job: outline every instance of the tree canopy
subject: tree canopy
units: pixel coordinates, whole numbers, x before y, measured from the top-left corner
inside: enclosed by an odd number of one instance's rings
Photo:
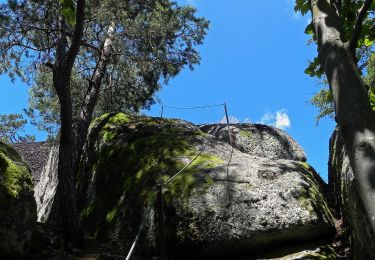
[[[203,18],[195,17],[196,9],[187,6],[182,7],[168,0],[76,0],[45,1],[31,0],[9,0],[0,6],[0,73],[7,73],[11,77],[20,76],[24,81],[34,82],[35,89],[34,94],[37,111],[48,124],[47,129],[53,131],[56,123],[56,110],[58,106],[59,142],[58,183],[51,213],[53,220],[62,228],[66,242],[82,243],[82,235],[76,203],[75,179],[87,132],[98,102],[102,102],[101,108],[107,110],[129,108],[136,110],[152,102],[153,95],[171,78],[175,76],[186,66],[193,67],[200,59],[196,46],[203,42],[209,23]],[[52,79],[53,89],[49,87],[48,76]],[[54,105],[55,111],[49,109],[49,103]],[[45,102],[44,97],[49,98],[46,104],[39,102]],[[58,103],[53,100],[57,95]]]
[[[25,132],[24,128],[28,120],[24,119],[24,118],[22,114],[6,114],[8,115],[3,114],[5,115],[0,115],[0,141],[7,143],[31,142],[35,141],[35,136],[33,136],[25,134]]]
[[[80,51],[73,69],[72,84],[75,117],[77,117],[100,61],[102,56],[102,48],[107,37],[109,28],[114,25],[114,33],[109,57],[101,83],[102,87],[98,100],[99,105],[95,110],[95,114],[116,111],[136,112],[151,105],[154,101],[154,94],[166,83],[186,66],[192,67],[201,60],[195,46],[202,43],[208,27],[208,22],[203,18],[196,17],[194,8],[186,6],[182,7],[168,0],[148,1],[121,1],[117,0],[105,1],[90,0],[85,11],[84,33]],[[33,83],[30,93],[30,105],[29,114],[40,128],[51,133],[56,133],[59,121],[59,103],[53,87],[51,65],[55,62],[58,26],[57,18],[60,8],[59,2],[51,1],[10,1],[0,6],[1,31],[0,38],[0,55],[4,61],[0,63],[0,71],[8,73],[11,77],[20,76],[25,80]],[[68,41],[72,37],[73,31],[75,8],[71,1],[61,1],[63,12],[68,24],[67,37]]]

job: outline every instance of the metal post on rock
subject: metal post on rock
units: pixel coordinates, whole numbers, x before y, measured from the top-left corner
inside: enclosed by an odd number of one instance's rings
[[[224,107],[226,119],[227,123],[228,131],[229,140],[231,145],[232,145],[232,137],[230,131],[230,125],[228,113],[227,107],[225,102],[224,104]]]

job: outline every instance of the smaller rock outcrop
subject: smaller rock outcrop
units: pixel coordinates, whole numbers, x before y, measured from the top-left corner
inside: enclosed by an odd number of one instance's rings
[[[37,210],[38,222],[45,223],[49,216],[53,202],[58,181],[57,178],[58,156],[59,152],[59,145],[48,142],[31,142],[29,143],[16,143],[12,145],[21,156],[22,160],[27,163],[31,170],[31,173],[33,177],[33,181],[35,185],[34,190],[34,195],[37,205]]]
[[[305,162],[307,160],[305,153],[298,143],[293,140],[290,136],[283,131],[277,128],[260,124],[251,124],[246,123],[242,124],[231,124],[230,129],[232,137],[233,145],[240,151],[254,156],[265,157],[273,159],[285,159]],[[218,124],[213,124],[209,125],[204,125],[200,126],[201,130],[214,136],[221,140],[229,143],[228,130],[228,126],[224,124],[216,125]]]
[[[330,146],[329,169],[328,175],[329,179],[329,188],[334,207],[338,213],[338,214],[342,216],[344,223],[349,229],[353,258],[358,260],[367,259],[374,259],[375,255],[375,235],[371,230],[368,218],[359,195],[357,184],[349,160],[342,138],[342,130],[337,126],[330,140]]]
[[[32,177],[29,168],[22,160],[20,156],[12,147],[0,142],[0,258],[12,258],[23,257],[28,253],[28,249],[37,218],[36,215],[36,206],[33,194],[33,186]]]
[[[35,193],[35,197],[37,205],[38,222],[46,223],[50,214],[55,195],[58,182],[57,169],[58,169],[59,145],[55,145],[50,148],[50,151],[45,165],[42,169],[40,175],[40,179],[36,185],[34,189]]]

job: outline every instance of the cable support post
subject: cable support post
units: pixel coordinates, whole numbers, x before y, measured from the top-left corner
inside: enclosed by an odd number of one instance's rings
[[[226,169],[227,186],[228,198],[228,203],[229,201],[228,207],[231,202],[230,192],[229,187],[229,169],[230,163],[232,160],[234,149],[233,142],[232,138],[230,125],[228,113],[227,107],[226,103],[224,103],[224,107],[226,120],[227,124],[229,141],[231,146],[231,150]]]
[[[161,114],[160,118],[163,118],[164,106],[165,105],[161,105]]]
[[[229,139],[231,146],[233,146],[232,141],[232,139],[231,132],[229,119],[227,107],[226,103],[224,103],[224,107],[226,120],[228,128],[228,133]]]

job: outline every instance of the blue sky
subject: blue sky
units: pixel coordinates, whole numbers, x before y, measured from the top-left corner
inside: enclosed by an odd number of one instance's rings
[[[198,10],[198,14],[211,21],[210,29],[203,45],[199,47],[202,59],[201,64],[192,71],[186,69],[166,86],[158,95],[164,104],[170,106],[199,106],[227,102],[229,114],[241,122],[248,121],[255,123],[262,122],[278,126],[284,129],[302,146],[307,154],[308,162],[327,180],[328,142],[335,124],[331,119],[320,120],[319,126],[315,126],[316,109],[306,103],[318,89],[318,81],[303,73],[309,60],[316,55],[316,47],[307,45],[308,36],[303,33],[309,20],[309,16],[303,17],[293,12],[293,0],[279,0],[270,2],[262,1],[236,0],[179,0],[178,3],[194,5]],[[21,112],[27,105],[27,86],[18,81],[13,85],[6,76],[0,76],[0,114]],[[210,109],[186,111],[166,109],[164,114],[169,117],[181,118],[196,123],[216,122],[223,117],[223,109],[219,107]],[[160,105],[156,104],[146,114],[158,116],[160,112]],[[35,134],[35,129],[28,125],[27,131]],[[38,133],[38,138],[43,139],[45,135]]]

